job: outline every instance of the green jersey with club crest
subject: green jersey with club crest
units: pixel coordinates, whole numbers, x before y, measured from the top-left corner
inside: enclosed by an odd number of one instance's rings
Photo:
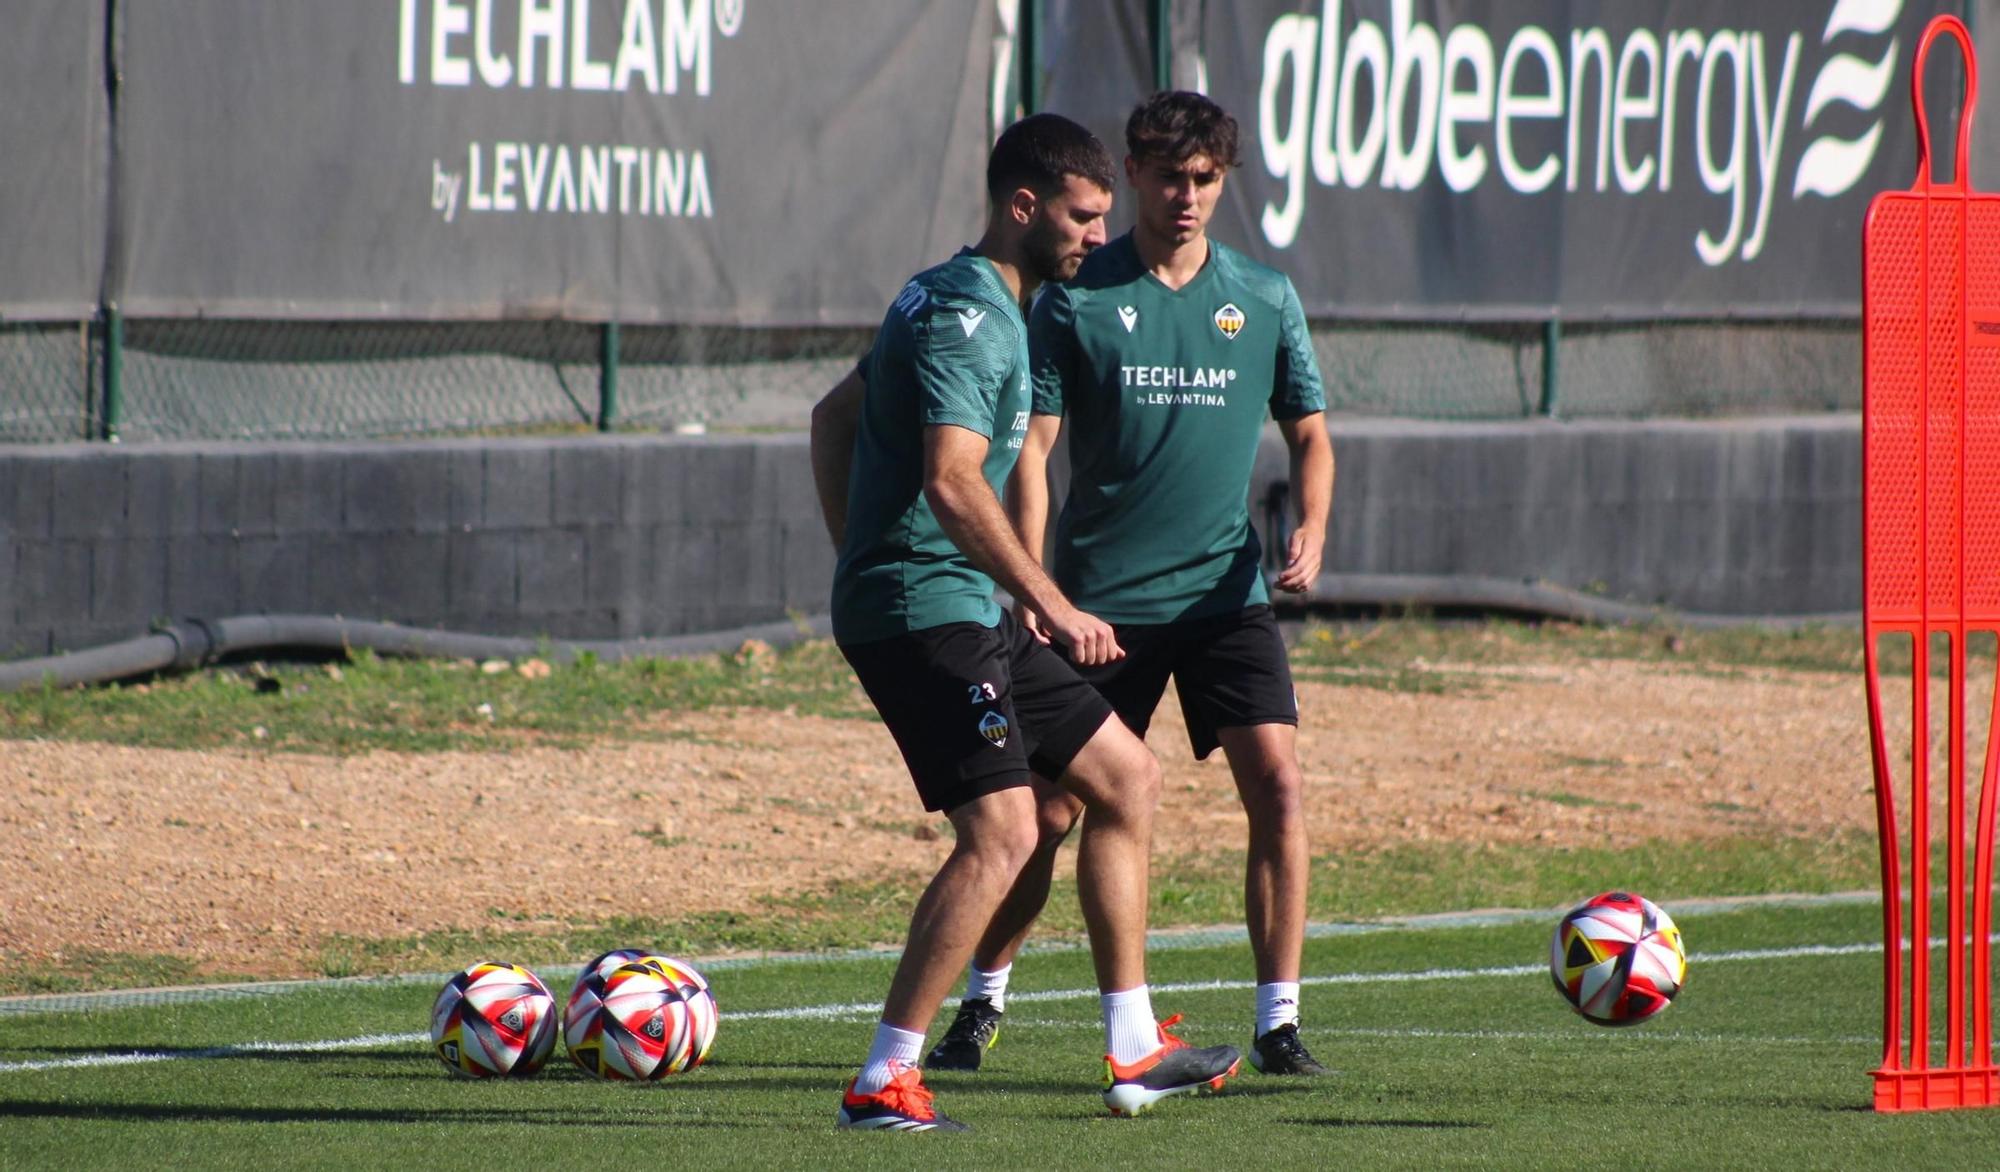
[[[964,427],[990,438],[981,473],[998,495],[1018,458],[1029,414],[1027,335],[1019,305],[990,262],[965,248],[950,260],[911,278],[887,313],[865,365],[866,392],[853,452],[844,539],[835,571],[831,612],[837,641],[868,642],[961,620],[994,626],[1000,617],[991,578],[971,565],[942,529],[923,491],[925,427],[938,424]]]
[[[1288,277],[1212,240],[1203,270],[1177,291],[1146,270],[1129,233],[1091,253],[1072,282],[1043,291],[1031,315],[1034,412],[1065,415],[1073,478],[1056,526],[1053,576],[1074,604],[1109,622],[1151,624],[1214,616],[1268,601],[1246,497],[1265,418],[1288,420],[1324,410],[1324,394],[1300,301]]]

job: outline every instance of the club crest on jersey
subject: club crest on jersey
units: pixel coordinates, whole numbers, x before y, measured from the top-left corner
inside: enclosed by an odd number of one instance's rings
[[[1233,340],[1243,328],[1246,319],[1244,313],[1232,303],[1227,303],[1215,312],[1213,319],[1218,330],[1228,339]]]
[[[1129,306],[1118,306],[1117,313],[1128,334],[1134,330],[1138,316],[1137,307]]]
[[[1009,724],[1005,716],[996,710],[988,710],[982,717],[978,725],[979,732],[996,748],[1004,748],[1009,734]]]

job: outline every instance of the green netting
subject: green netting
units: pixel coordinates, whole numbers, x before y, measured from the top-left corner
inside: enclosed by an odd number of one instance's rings
[[[1860,334],[1857,322],[1651,322],[1609,325],[1562,324],[1553,405],[1556,415],[1570,417],[1694,417],[1855,410],[1860,406]],[[1544,410],[1545,331],[1541,323],[1470,325],[1320,323],[1312,331],[1333,412],[1467,421],[1519,418]]]
[[[594,427],[601,409],[605,328],[585,323],[288,322],[224,320],[127,321],[123,362],[123,438],[131,441],[214,438],[354,438]],[[1561,327],[1554,411],[1563,417],[1691,417],[1859,409],[1860,341],[1854,322],[1654,322]],[[615,424],[626,428],[803,429],[812,405],[870,344],[869,330],[625,326],[618,332]],[[1545,331],[1541,323],[1463,324],[1319,322],[1312,330],[1334,413],[1453,420],[1498,420],[1534,416],[1545,409]],[[104,360],[101,324],[0,325],[0,442],[53,442],[94,436],[103,399]]]
[[[1542,327],[1536,323],[1489,326],[1410,324],[1341,323],[1315,323],[1312,332],[1331,413],[1465,420],[1519,418],[1536,412],[1542,395]]]
[[[1861,403],[1861,335],[1858,322],[1670,322],[1607,326],[1564,326],[1560,350],[1558,414],[1568,416],[1702,416],[1860,410]]]
[[[804,429],[812,405],[854,365],[872,343],[873,330],[811,329],[741,329],[626,326],[620,331],[619,419],[628,424],[668,427],[696,424],[719,429]]]
[[[96,404],[92,397],[96,351],[89,323],[68,322],[0,325],[0,442],[57,442],[89,439],[94,433]]]
[[[466,323],[206,321],[127,321],[124,360],[124,437],[129,440],[212,438],[336,438],[460,432],[588,423],[597,416],[601,327],[561,322]]]
[[[128,321],[125,332],[123,436],[131,440],[210,437],[326,438],[458,433],[596,425],[601,408],[605,327],[582,323],[317,323],[228,321]],[[871,339],[869,331],[629,327],[619,330],[616,424],[631,427],[803,428],[812,403],[849,368]]]

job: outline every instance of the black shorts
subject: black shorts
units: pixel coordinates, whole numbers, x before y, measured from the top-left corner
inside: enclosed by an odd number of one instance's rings
[[[948,811],[988,793],[1028,783],[1030,770],[1052,779],[1062,776],[1076,755],[1114,713],[1111,706],[1062,659],[1005,613],[996,628],[956,622],[886,639],[840,647],[897,742],[927,811]]]
[[[1175,681],[1194,757],[1205,760],[1219,745],[1217,729],[1276,723],[1298,725],[1297,702],[1284,643],[1271,606],[1260,604],[1232,614],[1163,624],[1113,624],[1125,658],[1102,665],[1075,668],[1080,676],[1099,690],[1131,730],[1143,739],[1170,677]]]

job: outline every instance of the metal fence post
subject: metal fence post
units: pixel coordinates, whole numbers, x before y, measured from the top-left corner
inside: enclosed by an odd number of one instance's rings
[[[609,432],[615,428],[618,409],[618,381],[620,354],[620,324],[614,320],[603,325],[600,371],[600,400],[597,428],[600,432]]]
[[[1172,50],[1170,26],[1171,14],[1171,0],[1152,0],[1149,13],[1149,30],[1152,50],[1154,87],[1156,91],[1170,89],[1172,85]]]
[[[1543,323],[1543,339],[1544,355],[1540,409],[1539,413],[1546,417],[1556,417],[1559,408],[1561,325],[1560,319],[1553,316]]]
[[[1019,12],[1019,32],[1017,40],[1017,67],[1019,98],[1024,116],[1038,112],[1040,103],[1039,80],[1039,40],[1042,22],[1042,0],[1021,0]]]
[[[119,443],[124,413],[124,399],[122,374],[124,339],[124,325],[122,311],[115,303],[107,303],[106,308],[103,399],[101,438],[108,442]]]

